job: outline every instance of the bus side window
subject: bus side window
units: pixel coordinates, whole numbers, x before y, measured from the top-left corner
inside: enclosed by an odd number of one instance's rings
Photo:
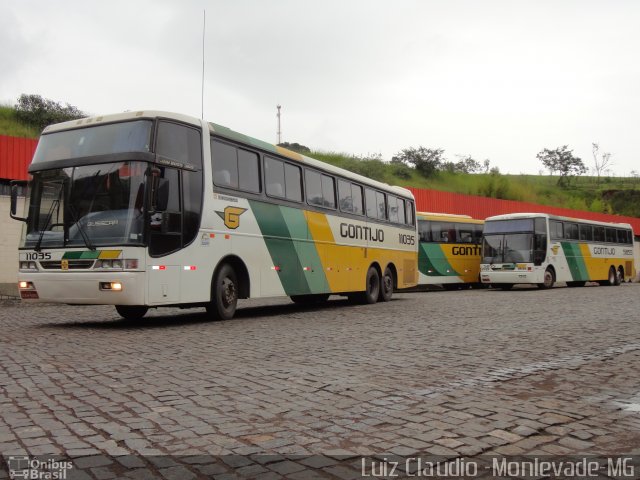
[[[604,242],[605,240],[605,230],[603,226],[595,226],[594,229],[594,240],[597,242]]]
[[[388,205],[388,217],[390,221],[394,223],[398,223],[398,199],[394,196],[390,195],[387,197]]]
[[[606,242],[613,243],[617,242],[616,241],[616,230],[613,228],[606,228],[605,230]]]
[[[362,187],[359,185],[351,184],[352,202],[353,209],[353,213],[359,215],[363,215],[364,213],[363,202],[363,198]]]
[[[483,225],[479,225],[478,224],[474,225],[474,243],[480,245],[482,242]]]
[[[580,240],[585,241],[592,241],[593,239],[593,231],[592,226],[588,225],[581,224],[579,227],[579,232]]]
[[[213,178],[214,184],[221,187],[238,188],[238,174],[237,149],[230,145],[215,140],[211,140],[213,172]]]
[[[427,220],[418,220],[419,237],[421,242],[431,242],[431,222]]]
[[[376,206],[376,192],[370,188],[366,188],[365,190],[366,210],[367,216],[374,219],[378,218],[378,214]]]
[[[550,219],[549,224],[550,236],[552,240],[560,240],[564,238],[563,228],[563,224],[561,221],[551,220]]]
[[[412,201],[408,200],[406,202],[406,224],[409,225],[414,225],[414,205]]]

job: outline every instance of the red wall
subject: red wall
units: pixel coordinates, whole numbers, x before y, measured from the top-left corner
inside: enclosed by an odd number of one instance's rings
[[[640,235],[640,218],[597,213],[535,204],[531,203],[497,199],[432,190],[409,188],[415,196],[417,210],[422,211],[439,213],[462,214],[478,219],[484,219],[490,216],[511,213],[548,213],[563,216],[609,222],[628,223],[632,225],[635,235]]]
[[[27,171],[28,167],[31,162],[38,141],[34,139],[20,138],[0,135],[0,179],[15,180],[28,180],[29,177]]]

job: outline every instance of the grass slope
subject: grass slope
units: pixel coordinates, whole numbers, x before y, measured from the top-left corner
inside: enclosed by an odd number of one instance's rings
[[[18,121],[15,116],[15,108],[8,106],[0,105],[0,135],[28,138],[38,138],[40,133],[38,129],[29,125],[25,125]]]

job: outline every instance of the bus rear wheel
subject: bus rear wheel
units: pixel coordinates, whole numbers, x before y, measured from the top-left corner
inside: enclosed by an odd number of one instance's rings
[[[366,284],[365,286],[366,290],[359,295],[360,303],[371,304],[376,303],[380,295],[380,278],[379,274],[377,270],[374,266],[370,266],[368,270],[366,278]]]
[[[239,287],[235,270],[228,264],[224,264],[218,270],[213,281],[212,288],[211,302],[206,308],[207,312],[213,319],[220,320],[228,320],[233,318],[236,310],[238,297]]]
[[[148,311],[148,307],[144,306],[117,305],[116,305],[115,308],[118,314],[123,318],[130,321],[139,320],[143,318]]]
[[[545,271],[543,279],[543,283],[539,283],[537,284],[538,288],[543,289],[548,289],[552,288],[555,282],[555,275],[552,269],[548,267]]]
[[[392,297],[393,293],[394,278],[392,270],[388,266],[384,272],[382,279],[380,291],[380,295],[379,300],[386,302],[390,301]]]

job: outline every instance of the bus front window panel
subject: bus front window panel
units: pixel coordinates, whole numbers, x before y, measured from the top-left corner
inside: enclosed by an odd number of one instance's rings
[[[533,234],[511,234],[505,236],[503,244],[504,246],[504,263],[528,263],[532,262],[532,246]]]
[[[503,262],[503,235],[489,235],[484,237],[483,250],[483,263],[490,263],[490,264]]]

